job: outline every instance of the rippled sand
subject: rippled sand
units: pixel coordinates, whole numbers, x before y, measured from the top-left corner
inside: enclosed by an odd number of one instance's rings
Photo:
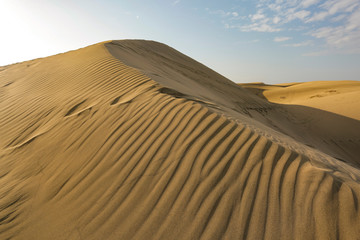
[[[320,83],[307,83],[303,85],[269,86],[262,84],[250,84],[239,86],[201,64],[165,45],[153,41],[125,40],[99,43],[85,48],[49,57],[6,66],[0,68],[0,239],[325,239],[360,239],[360,128],[358,95],[343,89],[350,84],[352,89],[359,88],[358,82],[336,82],[324,91],[324,86],[316,88]],[[321,103],[314,99],[335,94],[331,89],[341,93]],[[290,90],[299,95],[289,100]]]

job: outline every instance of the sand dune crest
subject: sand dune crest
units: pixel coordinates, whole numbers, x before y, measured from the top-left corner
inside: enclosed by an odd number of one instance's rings
[[[0,74],[0,190],[0,239],[357,239],[360,234],[360,172],[354,159],[355,150],[348,156],[340,152],[306,146],[305,141],[318,141],[323,135],[315,133],[302,139],[295,128],[295,113],[269,102],[242,88],[197,62],[166,46],[157,42],[128,40],[100,43],[75,51],[4,67]],[[342,155],[343,161],[334,158],[336,154]]]

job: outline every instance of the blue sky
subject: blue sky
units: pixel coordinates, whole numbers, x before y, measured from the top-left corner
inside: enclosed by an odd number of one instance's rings
[[[0,43],[0,65],[4,65],[72,50],[102,41],[114,39],[149,39],[162,42],[201,62],[235,82],[259,82],[274,83],[322,80],[360,80],[360,0],[260,0],[256,1],[240,0],[226,0],[222,1],[206,0],[131,0],[126,1],[96,0],[60,1],[31,0],[0,0],[0,20],[2,24]]]

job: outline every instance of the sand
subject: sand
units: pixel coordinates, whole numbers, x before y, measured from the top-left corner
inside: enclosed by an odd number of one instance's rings
[[[136,40],[105,42],[62,54],[6,66],[0,68],[0,239],[359,239],[360,233],[360,151],[360,127],[356,92],[357,82],[345,82],[308,83],[296,91],[297,84],[262,88],[253,85],[239,86],[203,65],[167,46],[156,42]],[[283,97],[291,87],[297,95],[287,102]],[[325,94],[321,101],[306,97]],[[328,88],[343,93],[326,92]]]
[[[355,119],[360,121],[360,104],[356,104],[360,101],[360,81],[318,81],[316,82],[310,82],[286,84],[270,85],[255,83],[244,84],[243,87],[263,95],[268,100],[274,103],[306,106],[327,111],[333,113]]]
[[[242,84],[239,85],[266,100],[272,103],[277,103],[273,107],[284,113],[283,116],[287,121],[280,121],[282,125],[279,125],[280,130],[306,145],[319,150],[340,160],[351,164],[357,168],[360,168],[360,150],[359,146],[360,132],[360,81],[319,81],[317,82],[312,82],[270,85],[256,83]],[[272,116],[271,121],[275,121]]]

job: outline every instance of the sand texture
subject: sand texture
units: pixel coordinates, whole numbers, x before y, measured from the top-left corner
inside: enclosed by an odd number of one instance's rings
[[[360,95],[360,81],[319,81],[317,82],[310,82],[275,85],[267,85],[259,83],[247,84],[243,84],[242,86],[255,92],[260,93],[267,99],[272,102],[282,104],[300,105],[328,111],[334,113],[358,120],[360,120]]]
[[[0,67],[0,239],[70,239],[319,239],[360,239],[360,130],[358,94],[359,84],[354,82],[309,83],[303,85],[267,86],[256,84],[239,86],[201,64],[165,45],[153,41],[125,40],[104,42],[66,53],[7,66]],[[342,93],[335,96],[333,92],[323,93],[328,88]],[[324,95],[323,99],[307,96]],[[296,96],[289,101],[290,94]]]

